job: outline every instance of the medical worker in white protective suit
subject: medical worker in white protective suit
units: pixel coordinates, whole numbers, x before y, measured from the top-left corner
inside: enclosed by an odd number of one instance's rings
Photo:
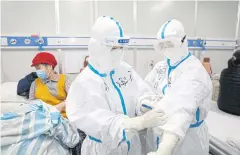
[[[183,25],[178,20],[174,20],[167,21],[160,29],[157,35],[157,41],[154,47],[155,50],[162,53],[166,59],[156,64],[152,71],[146,76],[146,80],[151,86],[162,98],[157,104],[146,96],[143,97],[144,101],[141,103],[152,109],[159,107],[163,109],[168,118],[167,123],[161,126],[148,130],[147,142],[148,150],[152,152],[147,155],[208,155],[209,148],[208,129],[204,121],[207,115],[211,105],[212,87],[212,83],[208,74],[199,60],[189,53],[186,36]]]
[[[66,109],[67,115],[71,123],[89,136],[84,141],[82,147],[82,155],[141,155],[141,146],[138,133],[137,131],[147,128],[151,128],[155,126],[162,125],[167,121],[163,111],[159,109],[155,109],[144,114],[138,117],[135,117],[137,112],[142,107],[138,107],[137,101],[139,96],[148,91],[150,87],[147,85],[133,69],[130,65],[122,61],[123,51],[123,46],[129,44],[129,38],[124,37],[123,31],[121,25],[111,17],[102,16],[98,18],[93,27],[89,44],[89,64],[76,79],[72,84],[67,98]]]

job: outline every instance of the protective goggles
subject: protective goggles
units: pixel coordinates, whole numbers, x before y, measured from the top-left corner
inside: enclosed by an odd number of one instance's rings
[[[181,47],[182,44],[185,40],[186,36],[184,36],[180,41],[179,38],[167,38],[162,40],[161,38],[161,40],[157,40],[154,44],[154,49],[157,51],[161,51],[165,49],[173,48],[177,48]]]
[[[113,47],[123,47],[128,46],[130,42],[130,38],[128,37],[118,37],[120,38],[114,37],[109,37],[105,39],[103,43],[105,45]]]

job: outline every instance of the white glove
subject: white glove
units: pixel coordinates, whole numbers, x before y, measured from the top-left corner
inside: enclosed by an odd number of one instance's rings
[[[158,150],[155,152],[151,152],[146,155],[173,155],[173,151],[178,143],[179,139],[179,136],[175,134],[165,131],[164,131],[162,140],[161,141],[158,147]]]
[[[140,111],[143,113],[144,113],[153,109],[156,108],[157,101],[158,103],[162,98],[161,96],[153,93],[149,93],[147,94],[146,94],[142,96],[138,99],[138,106],[140,107]]]
[[[163,110],[156,108],[144,114],[144,115],[132,118],[130,118],[126,117],[124,120],[124,128],[127,129],[134,129],[138,131],[142,130],[146,128],[150,128],[162,125],[166,123],[166,120],[167,118]]]

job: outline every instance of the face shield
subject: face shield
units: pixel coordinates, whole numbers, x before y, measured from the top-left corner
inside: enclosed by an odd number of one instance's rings
[[[124,47],[128,46],[130,39],[127,37],[107,37],[103,43],[103,45],[107,47],[107,49],[110,49],[110,51],[108,51],[107,61],[111,70],[116,68],[121,62],[123,60],[124,50],[123,52]]]
[[[157,40],[154,45],[154,47],[155,51],[162,52],[166,50],[171,48],[175,48],[175,45],[173,41],[171,40],[160,40],[162,41]]]
[[[185,48],[187,48],[186,40],[186,36],[182,37],[184,38],[174,38],[174,37],[162,39],[157,40],[154,44],[154,50],[158,52],[161,52],[162,55],[168,59],[175,61],[179,60],[182,57],[186,55],[187,51]]]

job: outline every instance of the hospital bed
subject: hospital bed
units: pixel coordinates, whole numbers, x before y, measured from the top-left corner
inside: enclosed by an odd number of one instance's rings
[[[3,135],[1,133],[1,138],[4,138],[4,143],[1,143],[2,154],[30,154],[59,154],[60,151],[62,155],[70,155],[73,147],[82,143],[82,136],[65,120],[60,119],[60,114],[56,113],[56,109],[39,100],[28,101],[25,97],[19,96],[17,94],[17,86],[18,82],[1,83],[1,127]],[[17,114],[25,112],[25,116],[19,115]],[[27,148],[28,152],[23,152],[26,150],[21,148]],[[15,128],[19,128],[19,132],[14,129]],[[34,104],[24,104],[29,102]],[[26,132],[22,133],[26,128]],[[43,114],[46,117],[42,117]]]
[[[239,137],[240,140],[240,135],[239,128],[236,126],[240,126],[240,117],[225,113],[218,109],[217,104],[217,103],[213,101],[211,110],[208,115],[206,122],[208,126],[210,135],[210,154],[213,155],[240,155],[240,152],[236,151],[227,144],[227,140],[230,138],[234,138]],[[13,103],[26,102],[28,100],[24,97],[19,96],[16,94],[17,86],[17,82],[7,82],[1,84],[1,113],[6,112],[8,108],[9,109],[15,108]]]
[[[240,125],[240,116],[237,116],[230,114],[224,112],[219,109],[216,102],[212,101],[212,103],[211,110],[209,111],[207,119],[205,120],[209,130],[210,138],[210,150],[211,148],[213,152],[216,152],[217,148],[220,152],[222,151],[218,149],[221,148],[225,149],[226,150],[221,152],[229,152],[230,154],[231,155],[235,152],[238,154],[236,155],[240,155],[240,151],[233,151],[236,150],[229,146],[227,141],[230,139],[236,139],[240,141],[240,131],[239,133]]]
[[[237,136],[240,140],[240,134],[239,130],[240,124],[240,116],[238,116],[226,113],[218,109],[217,103],[216,102],[212,102],[212,105],[211,110],[208,114],[206,121],[207,124],[209,129],[209,133],[213,136],[218,138],[221,142],[226,143],[228,139],[237,138]]]
[[[210,135],[210,142],[209,151],[209,155],[239,155],[240,153],[229,146],[227,144],[220,141],[216,138]]]

